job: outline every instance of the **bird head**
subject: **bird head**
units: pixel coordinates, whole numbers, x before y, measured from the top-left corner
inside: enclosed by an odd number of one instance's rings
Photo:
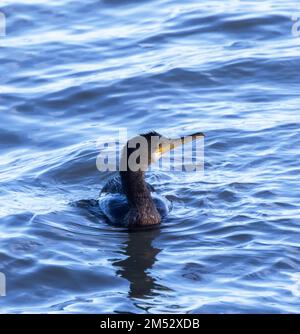
[[[145,172],[148,168],[150,164],[157,162],[164,154],[173,150],[176,148],[197,140],[204,137],[203,133],[199,132],[173,139],[165,137],[157,132],[153,131],[147,133],[141,134],[129,140],[126,144],[123,149],[121,163],[121,170],[125,171],[129,170],[134,172],[135,171],[141,171]]]

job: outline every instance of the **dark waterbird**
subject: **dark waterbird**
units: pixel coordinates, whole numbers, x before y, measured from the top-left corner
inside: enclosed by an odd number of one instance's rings
[[[124,147],[122,152],[119,175],[110,179],[103,188],[100,194],[99,201],[99,205],[103,212],[110,222],[117,225],[122,225],[131,228],[146,227],[160,224],[162,218],[166,216],[170,209],[170,203],[163,197],[156,193],[154,187],[145,181],[145,174],[150,164],[155,162],[165,153],[185,144],[196,140],[205,136],[201,133],[197,133],[175,139],[169,139],[156,132],[149,132],[130,139]]]

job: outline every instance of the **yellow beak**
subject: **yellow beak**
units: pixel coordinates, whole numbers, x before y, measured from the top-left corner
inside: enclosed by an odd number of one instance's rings
[[[200,139],[206,136],[202,133],[200,132],[198,133],[194,133],[194,134],[178,138],[179,139],[171,139],[165,138],[163,137],[160,141],[158,148],[155,153],[159,156],[161,156],[165,153],[169,152],[177,147],[182,146],[186,144]]]

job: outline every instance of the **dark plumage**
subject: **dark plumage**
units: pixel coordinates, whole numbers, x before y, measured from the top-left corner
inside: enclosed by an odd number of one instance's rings
[[[111,223],[126,226],[130,228],[145,226],[157,225],[168,212],[170,208],[170,203],[163,197],[155,193],[154,188],[145,181],[145,173],[149,165],[153,162],[157,161],[163,153],[183,144],[183,137],[175,140],[168,139],[153,131],[133,138],[127,142],[123,149],[121,159],[119,175],[110,179],[103,188],[100,194],[99,205],[103,212]],[[132,161],[130,157],[136,153],[137,158]],[[139,144],[142,138],[147,145]]]

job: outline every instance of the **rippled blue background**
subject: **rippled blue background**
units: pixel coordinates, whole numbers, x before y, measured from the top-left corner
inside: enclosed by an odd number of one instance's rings
[[[300,98],[300,38],[291,30],[297,19],[291,17],[300,10],[298,1],[172,1],[88,0],[82,1],[2,0],[0,8],[7,18],[6,36],[0,37],[0,238],[0,270],[7,276],[7,297],[0,297],[0,312],[111,312],[158,313],[299,312],[300,282],[300,170],[299,166],[300,124],[299,112]],[[109,226],[95,213],[72,204],[78,200],[96,198],[110,173],[99,173],[96,167],[99,143],[115,136],[118,127],[127,127],[131,136],[151,128],[167,136],[202,131],[206,133],[205,148],[205,176],[200,179],[191,174],[154,171],[149,178],[153,185],[173,202],[173,210],[160,229],[132,234]]]

